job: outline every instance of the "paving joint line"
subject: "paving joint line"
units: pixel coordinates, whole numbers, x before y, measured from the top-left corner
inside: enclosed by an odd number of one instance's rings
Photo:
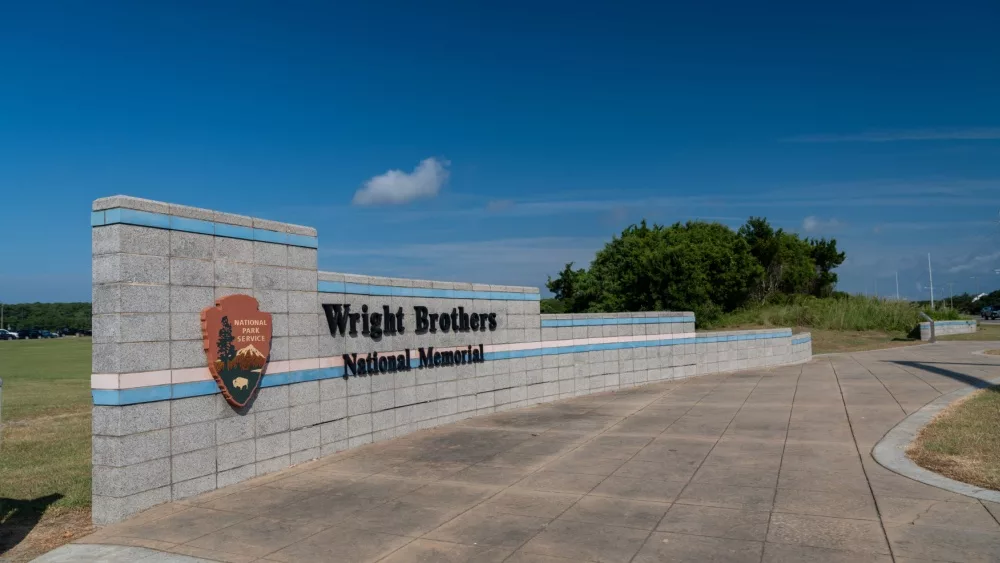
[[[592,438],[581,443],[574,448],[545,463],[521,477],[514,483],[500,489],[491,495],[474,504],[465,510],[460,511],[451,518],[439,524],[432,529],[417,536],[412,538],[410,541],[391,551],[376,561],[381,561],[409,545],[419,539],[424,539],[426,535],[464,515],[512,488],[519,482],[532,475],[536,474],[549,464],[557,461],[584,445],[592,441],[601,435],[609,431],[612,426],[592,436]],[[544,530],[539,530],[516,547],[504,560],[505,561],[533,538]],[[671,387],[658,394],[650,403],[654,402],[663,396],[671,392],[678,387],[684,385],[683,381],[682,384],[676,387]],[[603,406],[616,400],[612,398],[586,411],[585,415],[592,413]],[[575,502],[558,515],[550,520],[543,529],[553,522],[567,510],[575,504]],[[577,397],[568,397],[560,401],[555,401],[548,404],[555,404],[562,401],[571,401]],[[521,444],[531,440],[529,438],[514,446],[503,451],[508,451]],[[550,428],[531,437],[537,437],[551,430]],[[647,385],[654,385],[666,382],[652,382]],[[581,498],[585,495],[588,493],[582,493]],[[599,483],[590,490],[600,485]],[[487,456],[487,459],[495,456]],[[624,420],[627,416],[620,419]],[[476,465],[480,462],[471,465]]]
[[[790,407],[782,449],[775,486],[774,493],[772,496],[772,506],[769,512],[767,524],[764,537],[764,548],[762,548],[760,561],[763,562],[764,552],[770,531],[771,523],[773,515],[776,511],[775,509],[781,473],[783,466],[784,457],[787,446],[788,436],[791,426],[792,415],[795,410],[795,399],[797,395],[798,387],[805,367],[800,367],[799,372],[797,376]]]
[[[851,358],[855,363],[871,376],[876,379],[897,405],[905,417],[908,413],[893,393],[879,377],[867,367],[856,359],[852,354]],[[843,398],[843,393],[841,388],[841,395]],[[834,367],[835,375],[837,370]],[[840,385],[838,376],[838,386]],[[845,402],[845,410],[846,408],[846,400]],[[852,430],[852,437],[853,435],[853,428]]]
[[[602,479],[596,484],[587,492],[580,495],[580,497],[557,515],[551,519],[549,521],[543,529],[543,530],[540,530],[524,541],[507,556],[502,560],[505,562],[516,553],[526,545],[533,539],[544,531],[544,529],[554,522],[568,511],[579,502],[579,500],[588,495],[592,491],[601,485],[605,481],[613,475],[617,470],[617,469]],[[553,462],[557,461],[566,455],[572,452],[577,450],[585,444],[593,441],[610,431],[611,429],[625,421],[631,414],[624,417],[617,423],[597,434],[596,434],[589,440],[572,449],[562,456],[551,461]],[[641,407],[635,410],[632,414],[634,414],[644,409],[650,405],[658,401],[665,396],[669,394],[678,388],[683,386],[687,381],[675,387],[672,387],[659,394],[651,400],[647,402]],[[631,456],[622,463],[619,467],[619,469],[634,458],[640,452],[653,441],[656,439],[656,435],[647,441],[646,445],[641,447]],[[692,409],[696,406],[697,402],[695,404],[691,405],[685,413],[686,414]],[[716,384],[706,395],[716,388],[721,382]],[[674,424],[679,418],[669,424],[667,428],[668,428]],[[689,380],[694,378],[686,378]],[[641,545],[639,549],[640,551],[642,546]],[[663,432],[667,431],[665,429]],[[644,540],[643,544],[646,542]]]
[[[887,533],[879,504],[875,496],[868,473],[868,471],[863,462],[863,455],[858,445],[851,416],[844,397],[843,389],[837,369],[833,362],[830,362],[838,387],[845,413],[847,417],[849,426],[857,455],[862,467],[862,471],[877,514],[880,527],[889,552],[890,557],[895,563],[897,559]]]
[[[750,397],[757,388],[765,376],[762,374],[758,376],[753,388],[749,392],[744,400],[741,404],[740,408],[734,413],[726,427],[719,435],[716,439],[712,447],[702,459],[698,466],[685,483],[675,498],[675,503],[684,493],[694,478],[694,477],[702,467],[705,461],[711,454],[717,446],[719,442],[731,426],[733,421],[739,414],[745,406]],[[661,524],[666,515],[666,512],[650,530],[639,549],[629,558],[629,563],[633,563],[633,562],[638,554],[657,530]],[[724,382],[720,381],[713,389],[704,395],[698,402],[699,403],[720,385]],[[761,553],[763,557],[763,541],[762,544],[762,549]],[[731,374],[725,378],[727,379],[731,378]]]

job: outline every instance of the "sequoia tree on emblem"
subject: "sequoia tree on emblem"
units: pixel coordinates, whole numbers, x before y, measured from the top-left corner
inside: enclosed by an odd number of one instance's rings
[[[272,317],[270,313],[260,312],[257,300],[250,296],[237,294],[224,297],[218,300],[215,306],[206,308],[202,311],[201,320],[204,343],[209,369],[227,401],[235,408],[243,408],[257,389],[264,374],[269,357],[272,334]]]

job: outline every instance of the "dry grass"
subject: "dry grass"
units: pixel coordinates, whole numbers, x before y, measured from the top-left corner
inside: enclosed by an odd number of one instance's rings
[[[945,341],[1000,341],[1000,324],[985,324],[979,323],[978,329],[975,333],[959,334],[954,335],[938,336],[938,340]]]
[[[850,331],[807,328],[804,327],[795,331],[810,331],[812,336],[812,350],[814,354],[841,352],[854,352],[899,347],[920,344],[919,340],[912,339],[900,333],[889,333],[878,331]]]
[[[907,455],[918,465],[953,479],[992,490],[1000,490],[1000,386],[994,386],[974,393],[945,409],[921,431],[919,436],[907,451]]]
[[[47,513],[43,519],[33,526],[21,521],[0,526],[0,544],[10,543],[15,546],[7,552],[0,550],[3,554],[0,560],[6,563],[20,563],[30,561],[49,551],[76,539],[88,535],[95,529],[91,521],[90,509],[65,509]]]
[[[985,354],[990,355],[996,355],[1000,356],[1000,349],[990,349],[992,350],[988,350],[984,351]]]

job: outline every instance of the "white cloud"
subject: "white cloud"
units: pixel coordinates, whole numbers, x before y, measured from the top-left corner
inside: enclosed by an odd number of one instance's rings
[[[807,216],[802,223],[802,230],[807,233],[817,233],[828,232],[836,230],[843,224],[835,218],[831,218],[827,220],[820,219],[815,216]]]
[[[451,162],[438,160],[432,157],[421,161],[411,173],[407,173],[400,170],[390,170],[367,181],[364,186],[355,193],[352,204],[359,205],[404,204],[416,199],[436,196],[449,177],[448,167]]]
[[[1000,139],[1000,128],[981,127],[981,128],[947,129],[931,129],[868,131],[851,134],[827,134],[801,135],[784,139],[785,142],[804,143],[868,142],[923,141],[956,140],[991,140]]]
[[[950,268],[946,271],[951,274],[971,271],[975,270],[980,271],[987,271],[1000,265],[1000,252],[994,252],[989,254],[974,256],[967,259],[961,263]]]

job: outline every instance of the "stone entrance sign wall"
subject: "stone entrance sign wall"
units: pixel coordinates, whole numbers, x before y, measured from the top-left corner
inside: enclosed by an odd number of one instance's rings
[[[810,336],[786,329],[695,333],[693,313],[669,312],[540,316],[538,288],[388,278],[317,271],[317,232],[312,228],[116,195],[93,202],[93,518],[99,524],[114,522],[156,504],[181,499],[349,448],[473,416],[570,397],[703,374],[801,362],[811,358]],[[226,314],[225,296],[252,297],[260,312]],[[212,309],[211,329],[203,328],[204,311]],[[247,401],[242,394],[260,385]],[[257,357],[258,350],[267,350],[266,361]]]

